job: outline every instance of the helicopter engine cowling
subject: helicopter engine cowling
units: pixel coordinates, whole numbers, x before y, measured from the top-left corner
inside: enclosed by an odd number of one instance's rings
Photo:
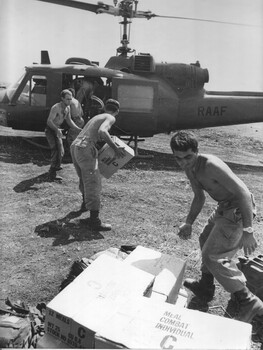
[[[70,57],[72,58],[68,58],[65,62],[65,64],[75,64],[73,65],[83,64],[91,66],[95,66],[98,65],[98,64],[94,62],[89,60],[89,59],[77,57]]]
[[[190,64],[164,63],[156,64],[156,73],[160,75],[170,85],[178,90],[178,91],[186,89],[195,89],[202,88],[209,80],[209,74],[207,69],[201,68],[199,63],[194,64]]]
[[[114,56],[109,59],[105,66],[105,68],[107,68],[119,70],[136,74],[150,73],[154,73],[155,69],[155,64],[153,56],[152,56],[148,53],[138,53],[140,54],[129,56],[120,55],[118,56]]]

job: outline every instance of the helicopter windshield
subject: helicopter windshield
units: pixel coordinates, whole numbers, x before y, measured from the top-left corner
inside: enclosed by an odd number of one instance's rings
[[[46,106],[46,96],[47,92],[46,89],[47,84],[47,80],[45,76],[35,75],[28,75],[27,79],[25,79],[25,75],[22,75],[17,82],[11,85],[6,89],[6,93],[4,98],[9,100],[5,102],[35,106]],[[18,95],[15,93],[19,90],[20,91]],[[16,99],[14,102],[14,96]],[[16,98],[15,94],[17,95]]]
[[[24,73],[16,82],[8,86],[8,88],[6,90],[6,96],[7,96],[9,101],[7,102],[10,102],[14,94],[21,82],[25,75]]]

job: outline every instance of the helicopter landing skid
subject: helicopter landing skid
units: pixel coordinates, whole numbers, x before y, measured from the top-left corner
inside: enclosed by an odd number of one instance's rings
[[[151,155],[140,155],[138,152],[138,142],[141,142],[146,140],[144,139],[138,139],[138,136],[132,136],[128,139],[128,143],[126,144],[130,145],[131,142],[134,142],[134,146],[135,158],[140,159],[151,159],[155,156]]]
[[[44,145],[31,140],[30,138],[22,137],[23,140],[33,145],[46,150],[50,150],[50,148],[51,147],[47,146]]]

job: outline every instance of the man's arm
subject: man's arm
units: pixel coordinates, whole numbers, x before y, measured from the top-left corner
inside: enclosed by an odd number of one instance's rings
[[[180,225],[178,234],[181,238],[186,239],[190,238],[192,231],[192,225],[197,217],[201,211],[205,202],[205,196],[204,191],[196,181],[190,174],[186,173],[186,174],[190,181],[192,189],[194,193],[194,197],[191,204],[189,212],[185,221],[186,222],[181,225]]]
[[[71,117],[70,109],[68,106],[68,108],[65,119],[67,123],[70,127],[71,128],[72,128],[78,131],[81,131],[82,129],[76,125],[74,121],[73,121]]]
[[[202,189],[191,182],[192,189],[194,193],[194,197],[191,204],[189,214],[188,214],[186,219],[186,223],[192,225],[201,211],[205,202],[205,195],[203,189]]]
[[[109,115],[101,125],[98,131],[99,137],[103,140],[113,149],[115,153],[117,158],[123,157],[125,155],[124,148],[122,147],[120,147],[114,143],[109,133],[109,131],[111,127],[114,123],[115,122],[115,118],[114,117]]]

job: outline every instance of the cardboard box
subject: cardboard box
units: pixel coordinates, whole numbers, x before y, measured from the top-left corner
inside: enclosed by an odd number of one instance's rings
[[[156,276],[152,289],[152,296],[156,299],[163,300],[167,302],[172,304],[176,303],[178,296],[179,291],[182,285],[183,278],[186,266],[186,261],[173,256],[161,253],[152,249],[146,248],[141,246],[137,246],[129,255],[124,261],[124,262]],[[155,295],[160,294],[165,297]]]
[[[187,307],[189,303],[188,294],[185,289],[181,288],[179,291],[176,301],[175,305],[178,307]],[[157,293],[153,291],[152,292],[150,296],[151,300],[152,300],[155,302],[167,302],[167,296],[163,294]]]
[[[39,338],[38,342],[37,340],[36,348],[41,349],[70,349],[70,347],[68,346],[60,340],[48,334],[45,334],[43,337]]]
[[[73,348],[94,348],[94,336],[98,326],[114,314],[120,305],[129,298],[146,294],[153,282],[154,276],[148,273],[127,264],[105,254],[100,256],[71,283],[54,298],[47,306],[46,312],[45,329],[46,333],[51,335]]]
[[[154,303],[151,299],[144,297],[139,298],[126,301],[108,321],[100,326],[95,336],[95,348],[119,348],[123,347],[133,349],[170,349],[227,350],[250,350],[251,340],[252,326],[248,323],[237,321],[231,319],[181,307],[167,303]]]
[[[134,150],[116,136],[112,136],[112,139],[115,144],[119,146],[124,148],[125,152],[125,157],[116,159],[114,159],[115,154],[113,149],[107,144],[106,144],[100,149],[98,158],[99,162],[98,164],[100,172],[106,179],[110,178],[113,174],[117,172],[117,170],[123,167],[128,161],[134,157]]]

